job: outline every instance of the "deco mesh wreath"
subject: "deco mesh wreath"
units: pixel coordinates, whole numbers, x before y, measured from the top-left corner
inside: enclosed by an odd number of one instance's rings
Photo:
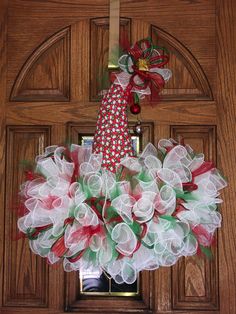
[[[149,143],[139,157],[133,157],[127,118],[127,106],[139,106],[137,100],[152,93],[151,85],[158,92],[164,87],[164,83],[171,77],[171,70],[163,68],[168,61],[168,55],[163,48],[153,46],[149,38],[136,43],[119,61],[121,72],[117,74],[111,87],[103,98],[99,113],[93,147],[81,146],[73,144],[68,147],[51,146],[46,148],[45,153],[36,158],[36,167],[34,171],[27,171],[27,181],[22,184],[20,193],[26,213],[18,221],[18,228],[28,237],[31,250],[36,254],[46,258],[52,264],[62,260],[65,271],[72,271],[89,269],[107,272],[118,283],[132,284],[136,279],[138,271],[155,269],[161,266],[172,266],[182,256],[191,256],[199,251],[206,252],[212,243],[214,233],[221,223],[221,215],[217,209],[217,204],[221,202],[218,191],[226,186],[226,182],[211,162],[204,161],[204,155],[194,153],[190,146],[178,143],[172,139],[163,139],[158,142],[158,149]]]

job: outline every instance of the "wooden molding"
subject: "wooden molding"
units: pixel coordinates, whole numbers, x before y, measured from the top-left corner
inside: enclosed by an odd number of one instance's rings
[[[154,42],[158,44],[158,46],[163,46],[169,50],[170,56],[170,63],[166,66],[172,70],[173,75],[169,82],[166,84],[165,88],[162,93],[163,100],[213,100],[213,97],[210,85],[202,67],[191,52],[177,39],[168,33],[154,25],[151,25],[151,36]]]
[[[224,202],[222,207],[223,217],[223,227],[219,233],[219,289],[221,313],[226,314],[236,313],[236,279],[235,264],[236,258],[235,241],[236,237],[235,218],[236,192],[236,158],[236,143],[235,139],[236,129],[236,95],[235,82],[236,64],[235,60],[236,50],[235,40],[236,36],[236,29],[235,25],[236,17],[236,4],[235,0],[216,0],[216,44],[217,58],[216,62],[217,78],[217,90],[215,91],[218,107],[217,114],[217,129],[218,133],[217,144],[218,163],[227,178],[229,185],[224,191],[222,195]]]
[[[38,47],[26,61],[19,73],[14,84],[9,101],[65,101],[69,101],[70,97],[70,26],[61,30],[53,35]]]
[[[5,260],[3,298],[3,303],[4,307],[20,306],[23,307],[47,307],[48,303],[48,266],[45,259],[35,255],[30,250],[28,241],[24,238],[17,241],[18,230],[17,225],[17,209],[18,201],[16,200],[18,193],[20,184],[24,181],[24,170],[21,164],[24,160],[30,161],[34,161],[36,155],[43,153],[45,147],[50,144],[50,126],[8,126],[7,131],[7,147],[6,158],[7,162],[6,171],[6,186],[5,227],[5,245],[4,256]]]
[[[217,245],[212,246],[213,257],[212,261],[206,258],[194,256],[194,257],[181,258],[178,262],[172,269],[172,305],[175,310],[219,310],[218,281],[219,281],[218,266],[218,256]],[[184,138],[185,142],[189,144],[196,152],[204,152],[205,158],[206,160],[210,160],[216,162],[216,126],[174,126],[172,125],[170,129],[171,137],[176,138],[180,136]]]
[[[1,286],[0,290],[2,291],[4,274],[4,235],[5,225],[4,220],[5,214],[4,210],[5,200],[5,192],[6,188],[5,179],[5,164],[6,158],[5,154],[6,148],[6,129],[5,125],[6,121],[5,116],[6,89],[7,69],[7,36],[8,6],[7,8],[8,2],[7,0],[2,0],[0,3],[0,105],[0,167],[0,178],[1,176],[0,185],[0,286]],[[3,293],[0,293],[0,312],[3,301]]]

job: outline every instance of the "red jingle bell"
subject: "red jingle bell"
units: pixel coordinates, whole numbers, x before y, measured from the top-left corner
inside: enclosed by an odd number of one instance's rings
[[[130,107],[130,112],[135,115],[139,114],[141,112],[141,108],[139,104],[134,103],[134,105],[133,103]]]

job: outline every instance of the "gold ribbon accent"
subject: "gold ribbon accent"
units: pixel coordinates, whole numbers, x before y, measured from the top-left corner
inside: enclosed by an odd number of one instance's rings
[[[149,64],[148,60],[144,59],[141,59],[141,57],[138,61],[138,67],[140,71],[149,71]]]
[[[120,17],[120,0],[110,0],[110,7],[109,28],[109,48],[108,65],[108,69],[114,69],[118,68],[119,50],[119,37]]]

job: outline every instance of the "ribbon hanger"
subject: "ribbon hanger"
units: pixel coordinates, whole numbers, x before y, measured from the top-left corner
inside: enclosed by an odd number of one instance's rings
[[[109,48],[108,65],[108,69],[116,69],[120,66],[118,66],[119,52],[119,36],[120,16],[120,0],[110,0],[110,6],[109,27]]]

